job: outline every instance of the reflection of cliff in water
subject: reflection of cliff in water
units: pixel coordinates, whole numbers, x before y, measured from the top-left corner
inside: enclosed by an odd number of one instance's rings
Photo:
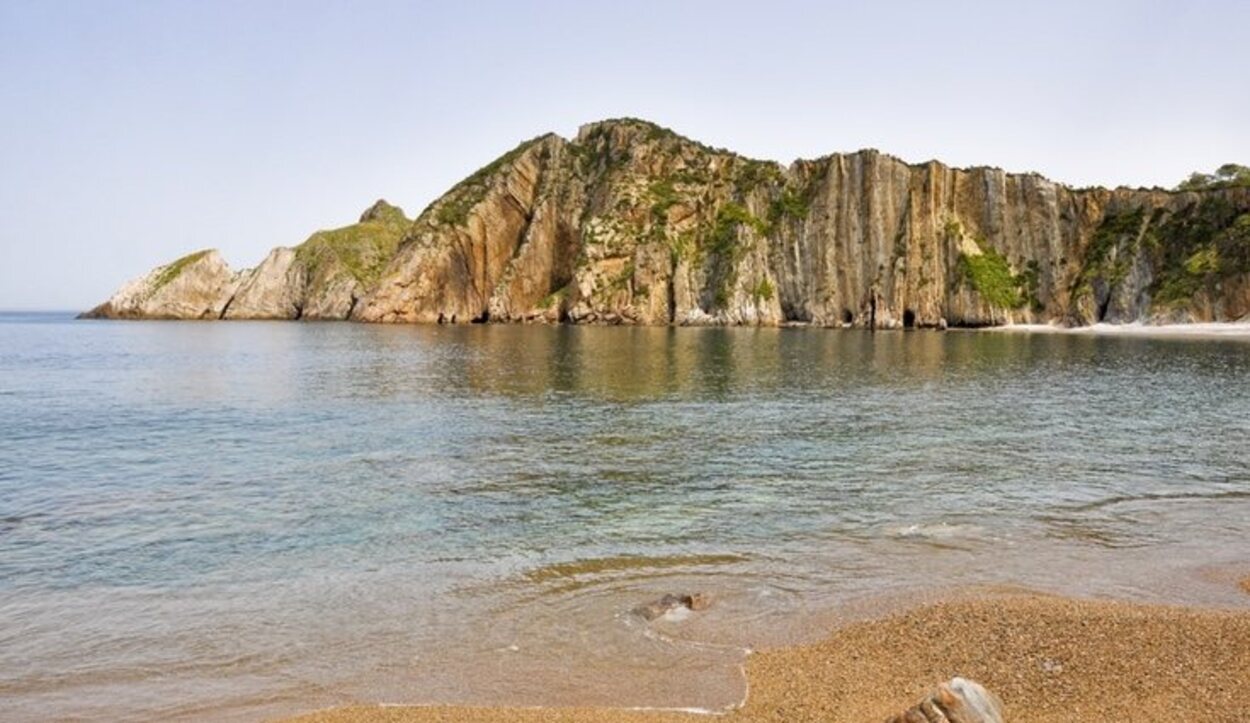
[[[883,382],[903,388],[938,381],[957,383],[970,374],[1017,375],[1037,373],[1024,367],[1037,364],[1039,353],[1055,366],[1101,359],[1113,365],[1121,353],[1115,347],[1145,343],[1139,339],[1096,340],[1075,336],[1015,336],[969,332],[886,334],[817,329],[622,327],[523,325],[464,325],[456,327],[368,325],[350,329],[359,336],[360,366],[342,370],[344,386],[366,394],[438,396],[468,393],[491,396],[530,397],[539,402],[548,394],[575,394],[620,401],[643,401],[677,395],[716,398],[732,394],[773,393],[816,383],[835,389]]]

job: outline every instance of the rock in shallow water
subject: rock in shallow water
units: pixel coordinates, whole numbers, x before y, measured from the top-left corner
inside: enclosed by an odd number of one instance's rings
[[[696,611],[706,610],[711,604],[711,598],[706,592],[680,595],[667,594],[656,600],[636,607],[633,612],[648,621],[654,620],[673,612],[681,610]]]
[[[915,706],[887,719],[886,723],[1004,723],[1000,703],[996,697],[976,682],[955,676],[951,681],[939,685],[936,690]]]

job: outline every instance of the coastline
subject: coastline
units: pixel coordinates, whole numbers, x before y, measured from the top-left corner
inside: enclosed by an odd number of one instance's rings
[[[940,682],[957,675],[979,681],[1003,700],[1007,723],[1056,723],[1063,721],[1176,720],[1231,721],[1244,719],[1244,687],[1250,676],[1250,608],[1214,609],[1067,598],[1016,592],[961,596],[886,613],[884,617],[858,620],[834,629],[820,642],[753,653],[745,665],[750,692],[743,706],[710,717],[728,721],[879,721],[914,704]],[[709,713],[636,709],[536,708],[371,705],[325,709],[287,719],[288,723],[419,723],[453,721],[524,723],[531,721],[662,723],[709,720]],[[1236,583],[1250,595],[1250,577]]]
[[[1250,321],[1210,322],[1163,324],[1145,324],[1140,322],[1121,324],[1099,323],[1086,326],[1067,327],[1049,324],[1013,324],[985,327],[983,331],[1017,333],[1038,333],[1091,336],[1105,336],[1211,338],[1241,338],[1250,337]]]

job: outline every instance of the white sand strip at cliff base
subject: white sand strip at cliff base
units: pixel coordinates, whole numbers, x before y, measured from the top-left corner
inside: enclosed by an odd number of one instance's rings
[[[1023,324],[992,327],[988,331],[1005,332],[1053,333],[1059,334],[1168,337],[1230,337],[1250,339],[1250,322],[1217,322],[1211,323],[1176,324],[1153,325],[1140,323],[1122,324],[1100,323],[1082,327],[1065,327],[1056,325],[1036,324]]]

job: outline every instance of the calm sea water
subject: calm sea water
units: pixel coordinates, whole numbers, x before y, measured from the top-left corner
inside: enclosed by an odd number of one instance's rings
[[[0,315],[0,717],[6,720],[253,719],[353,701],[564,703],[717,708],[740,699],[743,649],[802,639],[829,622],[914,593],[968,585],[1017,585],[1063,593],[1217,605],[1245,605],[1227,578],[1250,565],[1250,340],[1121,338],[963,332],[868,333],[830,330],[364,326],[343,324],[74,322],[65,315]],[[713,608],[680,620],[640,621],[630,609],[665,592],[710,592]]]

